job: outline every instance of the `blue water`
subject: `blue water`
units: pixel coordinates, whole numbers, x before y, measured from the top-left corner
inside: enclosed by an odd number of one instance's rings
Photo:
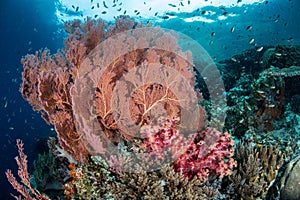
[[[55,14],[55,1],[49,0],[8,0],[0,2],[0,67],[1,71],[0,76],[0,146],[1,150],[0,157],[0,199],[11,199],[10,193],[17,194],[12,188],[7,181],[4,173],[7,168],[12,169],[15,173],[17,169],[14,158],[17,154],[17,150],[15,146],[15,142],[17,138],[21,138],[25,145],[25,152],[29,157],[29,171],[32,166],[33,161],[39,152],[43,151],[46,139],[50,134],[55,135],[51,126],[47,125],[41,117],[39,113],[34,112],[31,107],[22,97],[19,91],[21,81],[22,66],[20,63],[20,58],[28,53],[33,53],[41,48],[47,47],[53,52],[62,47],[64,35],[60,31],[63,25],[57,21]],[[177,18],[158,21],[153,18],[151,19],[154,24],[158,24],[162,27],[175,30],[184,33],[197,41],[207,50],[211,57],[218,61],[219,60],[226,59],[247,49],[254,48],[254,43],[258,46],[263,45],[290,44],[300,44],[300,27],[299,23],[300,15],[300,1],[296,0],[271,0],[265,3],[232,8],[226,8],[226,12],[237,14],[238,16],[219,21],[216,18],[224,13],[224,9],[220,8],[210,7],[202,8],[191,13],[186,13],[176,14]],[[199,15],[200,17],[203,10],[217,12],[214,16],[209,17],[217,22],[211,23],[204,23],[199,21],[191,22],[185,22],[183,19]],[[252,44],[247,43],[251,38],[255,38],[255,42]],[[247,30],[248,25],[252,27],[252,30]],[[234,26],[234,32],[230,31]]]

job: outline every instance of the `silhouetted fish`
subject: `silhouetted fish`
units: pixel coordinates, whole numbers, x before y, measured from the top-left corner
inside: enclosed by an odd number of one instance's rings
[[[105,2],[104,0],[103,2],[103,6],[106,8],[108,8],[108,7]]]
[[[231,29],[231,32],[234,32],[235,28],[234,25]]]

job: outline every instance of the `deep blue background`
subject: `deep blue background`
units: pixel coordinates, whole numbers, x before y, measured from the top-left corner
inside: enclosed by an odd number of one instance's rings
[[[21,57],[28,53],[32,53],[41,48],[46,47],[53,51],[62,46],[62,38],[55,34],[60,27],[56,25],[54,12],[55,10],[54,1],[38,0],[9,0],[0,2],[0,95],[0,164],[0,199],[12,199],[9,193],[17,194],[7,181],[4,173],[7,168],[11,168],[17,177],[17,167],[14,158],[17,154],[17,150],[15,146],[16,142],[16,138],[21,138],[25,144],[25,152],[29,157],[29,165],[32,166],[33,160],[38,152],[38,148],[39,141],[49,135],[51,127],[46,124],[41,118],[39,113],[34,112],[29,104],[24,100],[19,92],[21,81],[22,66],[20,62]],[[8,106],[5,108],[5,103]]]

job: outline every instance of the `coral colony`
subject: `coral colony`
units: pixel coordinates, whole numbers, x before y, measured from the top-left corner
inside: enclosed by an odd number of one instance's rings
[[[191,53],[182,51],[178,45],[176,35],[156,27],[146,26],[126,16],[116,17],[114,24],[107,24],[101,19],[95,20],[88,18],[84,22],[76,21],[65,23],[65,30],[68,34],[64,47],[52,55],[48,49],[41,50],[22,59],[24,70],[22,76],[23,82],[20,90],[25,100],[31,104],[34,110],[39,112],[47,123],[54,126],[57,136],[48,140],[49,152],[39,156],[35,164],[33,176],[29,174],[27,167],[27,157],[23,151],[23,142],[17,139],[19,154],[16,158],[20,182],[15,178],[11,170],[7,170],[6,175],[11,184],[22,196],[13,196],[17,199],[197,199],[254,199],[266,197],[268,191],[275,179],[286,155],[274,147],[265,145],[255,145],[249,140],[242,142],[235,146],[234,141],[229,133],[217,128],[223,126],[206,117],[206,109],[210,107],[203,99],[199,89],[195,88],[197,80]],[[258,111],[260,116],[269,116],[273,109],[264,101],[266,109]],[[210,110],[210,119],[217,115]],[[264,99],[258,87],[259,98]],[[121,35],[125,32],[130,34]]]

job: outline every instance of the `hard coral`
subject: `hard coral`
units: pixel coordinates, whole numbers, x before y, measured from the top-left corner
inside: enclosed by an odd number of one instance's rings
[[[237,144],[235,156],[237,161],[237,167],[229,177],[229,183],[226,185],[231,185],[235,199],[265,199],[268,191],[271,186],[272,186],[281,166],[283,165],[285,155],[284,155],[278,150],[274,147],[270,146],[255,145],[249,142],[241,142]]]

